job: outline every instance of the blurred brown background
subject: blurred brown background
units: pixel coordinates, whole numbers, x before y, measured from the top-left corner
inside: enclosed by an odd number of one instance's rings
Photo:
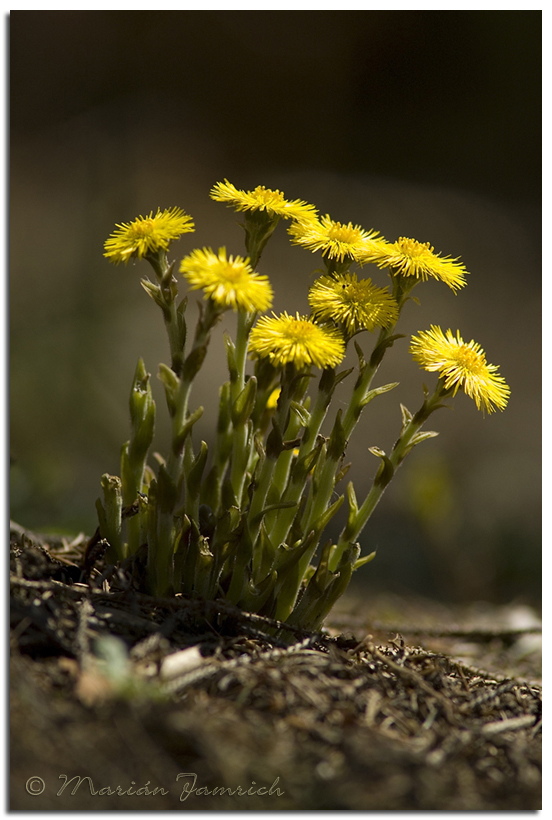
[[[457,396],[453,411],[439,411],[430,426],[442,435],[419,447],[405,464],[362,537],[364,551],[378,550],[377,560],[363,570],[360,580],[369,585],[457,600],[537,600],[540,592],[540,12],[530,11],[157,11],[16,11],[11,13],[11,357],[12,517],[32,529],[91,533],[96,526],[94,505],[102,472],[118,473],[119,446],[128,436],[127,397],[137,356],[143,356],[152,375],[167,355],[161,316],[138,284],[147,264],[115,268],[102,259],[103,243],[116,224],[159,207],[181,206],[196,219],[196,231],[171,247],[177,260],[195,247],[227,245],[229,252],[243,253],[243,236],[232,211],[208,198],[210,186],[226,177],[242,189],[262,184],[314,203],[323,214],[378,230],[392,242],[401,234],[432,243],[444,255],[461,256],[471,274],[468,287],[456,296],[445,286],[432,282],[415,291],[422,303],[408,305],[400,329],[406,335],[436,323],[479,341],[513,390],[507,411],[484,418],[464,395]],[[355,462],[351,474],[361,498],[377,466],[368,446],[391,447],[399,428],[399,401],[414,411],[421,403],[424,375],[409,358],[406,339],[396,344],[378,374],[378,384],[400,380],[401,386],[368,407],[351,449]],[[307,310],[307,289],[320,258],[290,245],[281,226],[261,259],[260,271],[269,275],[277,295],[275,309]],[[195,401],[207,407],[199,434],[208,440],[218,386],[225,376],[220,334],[234,323],[229,314],[216,335]],[[159,416],[157,449],[163,451],[167,438],[161,385],[153,378]],[[379,285],[387,284],[383,271],[364,269]]]

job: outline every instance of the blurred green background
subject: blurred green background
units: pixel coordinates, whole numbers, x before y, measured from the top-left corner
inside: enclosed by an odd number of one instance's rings
[[[453,411],[439,411],[431,426],[441,435],[418,448],[404,465],[362,537],[363,553],[378,549],[377,560],[361,571],[360,583],[401,592],[411,591],[451,600],[538,600],[540,593],[540,315],[541,14],[537,11],[484,11],[16,11],[11,13],[11,514],[20,524],[39,530],[92,533],[96,525],[94,505],[102,472],[118,473],[119,446],[128,436],[127,397],[137,356],[143,356],[152,375],[167,357],[162,321],[138,282],[148,269],[144,262],[117,269],[103,260],[103,243],[116,224],[159,207],[181,206],[195,218],[196,230],[171,247],[177,260],[195,247],[226,245],[230,253],[243,253],[243,233],[232,211],[208,198],[210,186],[225,178],[246,189],[262,184],[314,203],[323,214],[379,230],[391,242],[402,234],[432,243],[443,255],[461,256],[471,274],[468,287],[456,296],[443,285],[431,282],[415,291],[422,305],[409,304],[399,329],[407,335],[436,323],[479,341],[513,390],[507,411],[484,418],[464,395],[457,396]],[[378,384],[399,380],[401,386],[368,407],[350,450],[357,493],[362,498],[378,465],[368,446],[391,447],[398,432],[400,400],[413,411],[421,404],[424,376],[407,354],[408,339],[396,343],[378,374]],[[281,226],[261,259],[260,272],[269,274],[276,293],[275,310],[307,311],[307,290],[319,258],[289,244]],[[234,323],[228,314],[215,337],[194,401],[207,409],[197,433],[209,441],[218,387],[226,372],[220,334]],[[159,419],[157,449],[163,452],[167,439],[161,384],[153,377]],[[386,285],[386,275],[372,267],[364,270],[377,284]],[[339,401],[346,403],[349,387],[346,382]]]

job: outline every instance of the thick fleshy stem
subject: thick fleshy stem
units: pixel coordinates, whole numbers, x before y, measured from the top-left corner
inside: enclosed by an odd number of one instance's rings
[[[222,487],[229,460],[231,456],[233,444],[231,387],[231,383],[227,381],[221,387],[219,391],[219,409],[215,442],[212,454],[212,467],[204,480],[201,495],[202,499],[216,517],[221,513]]]
[[[149,449],[153,441],[155,417],[155,404],[153,400],[149,377],[142,359],[140,359],[136,369],[131,391],[129,405],[132,429],[131,438],[122,448],[121,461],[121,472],[123,504],[129,506],[137,503],[144,489],[144,477]],[[129,554],[134,554],[141,545],[142,532],[144,527],[143,508],[136,515],[130,516],[127,521],[127,539]]]
[[[252,268],[255,269],[259,261],[265,246],[272,235],[280,219],[277,215],[270,215],[265,211],[253,211],[245,214],[245,220],[243,226],[246,234],[245,241],[246,249]]]
[[[171,450],[166,466],[160,466],[157,490],[157,535],[150,547],[156,551],[156,555],[152,556],[151,565],[163,565],[163,569],[158,571],[155,576],[159,584],[163,584],[163,589],[156,587],[155,594],[167,594],[171,587],[175,530],[174,514],[176,509],[180,504],[182,488],[186,486],[183,471],[185,448],[193,426],[203,413],[203,407],[198,408],[193,414],[188,415],[188,403],[193,381],[200,369],[205,357],[212,329],[222,314],[209,299],[205,307],[201,306],[193,345],[183,364],[180,378],[176,377],[169,390],[164,380],[172,423]],[[194,454],[190,442],[188,446],[187,461],[189,467],[193,462]]]
[[[364,528],[401,463],[416,445],[422,441],[437,436],[436,432],[419,433],[422,427],[434,411],[445,406],[441,401],[452,394],[452,390],[446,388],[440,379],[434,393],[425,399],[421,407],[413,416],[403,407],[403,429],[389,456],[377,448],[372,448],[372,452],[383,460],[375,478],[371,489],[362,505],[356,508],[356,499],[349,497],[350,509],[348,522],[341,535],[330,560],[330,569],[334,572],[345,549],[355,542]]]
[[[272,503],[272,499],[268,498],[272,486],[273,478],[279,459],[283,456],[287,457],[287,449],[292,445],[286,439],[286,435],[292,435],[297,421],[291,421],[291,402],[300,401],[304,395],[308,382],[308,376],[303,373],[298,373],[293,365],[287,365],[281,376],[281,387],[275,415],[272,422],[273,428],[268,436],[266,444],[266,454],[260,469],[259,479],[252,496],[248,519],[248,525],[252,543],[256,542],[260,529],[263,511],[268,503]]]
[[[250,380],[251,387],[245,388],[245,375],[248,341],[249,335],[257,314],[239,310],[238,315],[236,340],[234,351],[235,377],[231,381],[231,396],[233,412],[233,443],[230,476],[233,491],[239,505],[241,501],[249,458],[248,437],[248,421],[254,405],[255,393],[255,381]]]
[[[182,457],[186,437],[190,431],[187,424],[189,398],[193,381],[200,369],[206,355],[212,329],[218,321],[221,315],[221,311],[216,309],[212,301],[208,300],[204,306],[200,304],[201,310],[192,347],[183,364],[181,377],[175,399],[174,411],[172,415],[172,444],[170,457],[168,463],[168,473],[175,479],[177,478],[182,464]]]
[[[115,563],[122,560],[126,557],[126,553],[122,537],[122,511],[123,507],[121,478],[104,473],[101,479],[101,483],[104,495],[104,504],[98,499],[96,504],[100,525],[100,532],[102,537],[108,541],[107,557],[108,561]]]
[[[358,347],[360,372],[354,388],[348,408],[342,419],[337,417],[332,433],[333,445],[329,447],[315,499],[308,509],[304,524],[305,532],[323,514],[334,492],[335,478],[346,446],[365,406],[379,392],[385,392],[395,386],[396,382],[371,392],[371,385],[387,350],[397,337],[393,335],[397,322],[392,325],[381,329],[369,361],[365,362]],[[405,278],[391,273],[393,296],[398,305],[399,316],[417,280],[413,278]]]
[[[372,381],[380,366],[386,352],[396,338],[393,333],[411,291],[418,281],[413,277],[407,278],[390,273],[392,284],[392,294],[398,306],[398,314],[397,321],[392,325],[380,330],[379,336],[369,361],[364,363],[356,383],[350,403],[343,419],[343,427],[346,438],[349,439],[357,423],[365,405],[365,400],[370,389]]]
[[[177,281],[173,274],[174,262],[169,264],[166,252],[160,251],[146,257],[155,272],[158,284],[154,285],[146,279],[142,281],[143,287],[160,307],[162,311],[168,338],[171,356],[171,367],[179,377],[182,371],[187,329],[184,315],[188,299],[183,300],[177,308],[176,301],[178,293]]]
[[[323,373],[320,382],[316,400],[303,434],[296,460],[296,467],[282,497],[282,502],[298,504],[302,496],[310,470],[314,464],[308,464],[308,469],[303,468],[308,455],[314,450],[319,432],[326,415],[336,383],[335,371],[328,370]],[[277,545],[284,543],[291,527],[296,513],[296,507],[291,507],[280,511],[269,534],[273,542]]]

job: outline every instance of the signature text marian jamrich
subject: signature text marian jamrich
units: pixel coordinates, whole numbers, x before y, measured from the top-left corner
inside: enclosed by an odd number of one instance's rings
[[[204,786],[197,786],[197,773],[181,773],[177,775],[176,780],[185,779],[181,787],[180,802],[186,801],[191,794],[198,796],[216,795],[243,796],[282,796],[285,792],[278,787],[279,778],[278,776],[270,787],[258,786],[254,780],[249,788],[245,789],[240,786],[235,787],[219,786],[210,789]],[[161,787],[149,788],[150,781],[137,789],[135,781],[131,781],[131,785],[127,788],[107,786],[96,789],[90,777],[76,775],[69,780],[68,775],[63,774],[58,777],[65,780],[57,793],[58,797],[73,784],[70,794],[75,796],[82,783],[84,789],[88,788],[90,794],[96,796],[114,795],[121,796],[130,796],[167,795],[169,791]]]

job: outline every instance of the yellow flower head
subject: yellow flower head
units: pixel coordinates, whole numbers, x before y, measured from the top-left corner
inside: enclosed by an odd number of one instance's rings
[[[278,401],[281,391],[281,387],[275,387],[270,394],[266,403],[266,410],[275,410],[277,406]]]
[[[288,229],[293,244],[300,245],[313,252],[321,250],[324,256],[330,259],[335,259],[342,263],[346,259],[361,262],[369,250],[373,250],[374,242],[379,233],[375,231],[365,231],[359,226],[351,223],[345,224],[332,220],[329,215],[316,219],[292,224]]]
[[[237,189],[233,184],[226,180],[215,184],[210,193],[211,198],[217,201],[226,203],[239,212],[246,211],[265,211],[269,217],[279,217],[297,219],[311,219],[316,216],[316,207],[299,200],[290,201],[285,199],[284,194],[278,190],[272,190],[262,186],[258,186],[252,191],[245,191]]]
[[[357,280],[356,274],[345,273],[332,276],[322,276],[312,286],[309,293],[309,301],[314,317],[318,320],[332,320],[345,326],[350,337],[361,330],[373,331],[375,327],[387,327],[392,325],[398,320],[398,306],[386,288],[379,288],[373,285],[370,279]]]
[[[275,367],[292,363],[299,369],[313,364],[321,368],[335,367],[343,359],[345,352],[344,340],[336,330],[327,329],[316,324],[307,317],[297,314],[294,318],[285,312],[279,316],[262,317],[252,331],[250,336],[249,349],[253,358],[267,358]]]
[[[454,396],[460,387],[476,402],[477,408],[490,413],[497,408],[502,410],[506,407],[510,393],[510,389],[501,376],[497,375],[498,366],[486,364],[485,354],[480,345],[473,340],[466,344],[462,339],[458,330],[456,338],[449,328],[445,335],[439,326],[431,326],[430,331],[422,331],[412,338],[410,350],[415,361],[428,371],[439,371],[440,377],[444,379],[445,389],[454,388]]]
[[[139,216],[134,222],[117,224],[118,230],[114,231],[105,243],[105,257],[115,264],[126,263],[132,258],[141,258],[161,250],[167,250],[170,242],[176,240],[183,234],[194,230],[193,219],[177,206],[163,211],[158,209],[155,217],[151,211],[148,217]]]
[[[390,267],[393,273],[406,277],[414,277],[424,281],[431,277],[442,281],[454,290],[461,288],[466,284],[465,276],[467,272],[463,264],[459,262],[458,258],[442,257],[434,252],[434,248],[428,243],[421,243],[413,239],[401,237],[394,243],[385,242],[368,249],[362,261],[375,263],[381,268]]]
[[[211,248],[197,249],[181,261],[180,270],[187,280],[192,290],[204,289],[206,298],[211,298],[220,309],[231,308],[235,311],[239,309],[251,312],[268,310],[272,303],[272,289],[267,277],[253,272],[248,260],[238,256],[227,256],[224,246],[216,255]]]

